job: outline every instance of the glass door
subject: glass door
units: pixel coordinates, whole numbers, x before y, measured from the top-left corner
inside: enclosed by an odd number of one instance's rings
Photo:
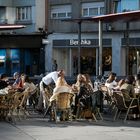
[[[81,48],[80,61],[81,68],[80,69],[82,70],[80,70],[82,74],[90,74],[91,76],[96,75],[96,48]],[[72,55],[73,63],[72,67],[73,69],[73,75],[77,75],[78,73],[78,53],[77,49],[73,49]]]

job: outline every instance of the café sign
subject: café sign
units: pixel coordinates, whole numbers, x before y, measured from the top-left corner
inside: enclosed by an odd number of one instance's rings
[[[77,46],[79,43],[79,41],[77,40],[71,39],[69,42],[70,46]],[[91,45],[91,40],[83,39],[81,41],[81,45]]]

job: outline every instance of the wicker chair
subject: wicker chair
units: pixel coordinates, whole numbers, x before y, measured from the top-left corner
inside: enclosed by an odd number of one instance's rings
[[[101,115],[99,110],[98,109],[96,113],[96,115],[92,110],[92,107],[87,109],[82,109],[82,106],[81,108],[79,104],[78,107],[76,115],[76,119],[78,119],[85,118],[83,119],[93,118],[97,123],[97,119],[96,116],[97,112],[100,117],[102,121],[103,119]]]
[[[125,118],[124,117],[124,122],[126,122],[126,120],[130,111],[130,109],[137,108],[139,108],[139,102],[137,98],[130,98],[129,104],[127,106],[126,104],[123,93],[119,91],[118,93],[116,92],[112,95],[115,97],[117,110],[116,111],[114,118],[115,121],[117,117],[118,119],[119,117],[121,113],[121,112],[126,111]]]
[[[111,91],[109,90],[107,86],[103,85],[102,86],[101,84],[100,89],[104,95],[104,100],[106,100],[109,105],[112,105],[113,102],[112,97]]]
[[[23,98],[24,94],[25,93],[15,92],[12,96],[12,105],[10,110],[8,114],[8,118],[10,115],[12,118],[12,122],[15,123],[16,123],[17,120],[21,120],[23,116],[25,119],[25,116],[23,112],[24,112],[24,111],[23,107],[22,110],[20,106],[19,106]]]
[[[7,115],[9,108],[7,100],[7,95],[0,95],[0,119],[5,119]]]
[[[10,111],[11,113],[13,109],[13,102],[14,104],[13,99],[13,95],[10,93],[4,95],[0,95],[0,118],[8,121],[11,120],[12,120],[12,115],[10,114],[9,116]]]
[[[107,101],[108,108],[108,112],[112,113],[115,108],[116,104],[115,100],[114,99],[113,94],[114,90],[113,93],[109,88],[104,85],[102,85],[101,84],[100,89],[102,92],[104,96],[104,100]]]
[[[92,119],[96,121],[97,123],[97,116],[99,120],[100,119],[103,120],[103,118],[100,112],[100,108],[98,107],[96,103],[98,101],[94,98],[96,98],[96,93],[93,93],[95,94],[88,96],[90,97],[86,97],[88,98],[87,101],[89,104],[86,105],[86,106],[82,103],[81,105],[81,99],[79,99],[77,107],[76,118],[77,119]],[[92,101],[95,100],[95,102]]]
[[[49,88],[45,88],[45,105],[44,105],[46,109],[45,108],[44,117],[45,118],[47,114],[48,113],[51,106],[50,99],[53,94],[53,88],[50,84],[50,86],[47,87]]]
[[[53,94],[53,89],[52,91],[50,86],[47,90],[47,88],[45,88],[45,106],[48,107],[49,105],[50,98]]]
[[[71,97],[75,96],[71,93],[62,92],[64,93],[59,93],[57,96],[56,100],[54,101],[51,109],[54,113],[54,117],[53,115],[55,121],[57,121],[57,113],[59,112],[63,113],[61,115],[61,120],[72,120],[72,116],[71,107],[72,100],[73,98]]]

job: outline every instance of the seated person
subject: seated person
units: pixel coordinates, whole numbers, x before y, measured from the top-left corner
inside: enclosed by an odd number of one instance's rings
[[[10,86],[8,82],[8,78],[6,74],[1,74],[0,81],[0,94],[2,94],[2,95],[10,93],[10,92],[12,89],[12,87]]]
[[[93,93],[94,91],[93,85],[91,81],[90,76],[88,74],[84,74],[84,75],[86,79],[86,84],[89,91],[89,92]]]
[[[57,80],[56,82],[56,86],[53,91],[53,95],[51,96],[50,101],[51,102],[56,99],[58,94],[61,93],[67,92],[65,93],[71,93],[72,91],[72,89],[70,85],[68,85],[63,76],[60,76]]]
[[[88,97],[88,93],[89,91],[87,87],[90,87],[91,90],[93,88],[88,83],[90,82],[86,81],[86,77],[84,75],[80,74],[77,75],[77,80],[75,84],[72,85],[72,90],[75,94],[75,100],[73,108],[73,114],[76,115],[79,102],[79,99],[82,106],[83,105],[84,106],[83,102],[85,102],[85,100],[82,101],[82,96],[83,98],[86,93]]]
[[[127,107],[128,106],[129,106],[132,100],[132,98],[136,98],[132,101],[134,102],[130,105],[134,106],[132,105],[138,105],[138,107],[133,109],[132,108],[132,113],[136,115],[136,117],[139,117],[139,113],[140,109],[139,111],[138,99],[137,101],[136,96],[134,88],[135,79],[133,75],[130,75],[126,77],[125,82],[121,87],[122,88],[120,88],[124,97],[124,99]]]
[[[78,93],[80,88],[80,83],[83,77],[83,75],[82,74],[78,74],[77,76],[77,80],[75,84],[72,85],[72,89],[74,93]]]
[[[14,88],[18,87],[19,84],[21,80],[20,75],[18,72],[15,72],[13,75],[14,80],[15,80],[13,84],[13,87],[16,87]]]
[[[20,104],[20,106],[26,105],[25,104],[27,100],[27,98],[28,98],[35,93],[36,93],[37,88],[34,84],[32,81],[31,83],[31,81],[27,75],[22,75],[21,78],[23,85],[23,90],[24,88],[23,95],[24,93],[23,98]]]
[[[8,83],[8,78],[6,74],[1,74],[0,79],[0,89],[2,89],[6,88],[9,84]]]
[[[9,94],[12,89],[11,86],[8,86],[2,89],[0,89],[0,95],[2,95]]]
[[[129,100],[129,96],[127,99],[127,93],[130,97],[135,98],[136,96],[134,90],[134,84],[133,86],[134,82],[134,79],[135,81],[134,76],[130,75],[126,77],[125,82],[121,87],[121,88],[119,89],[124,91],[125,89],[126,93],[125,91],[126,94],[124,96],[125,100]]]
[[[91,84],[88,79],[88,78],[85,77],[85,75],[79,74],[78,73],[77,80],[76,84],[73,84],[72,87],[73,91],[77,94],[74,95],[76,95],[75,100],[75,105],[73,113],[75,115],[77,111],[77,107],[79,103],[83,106],[88,106],[90,104],[89,100],[88,100],[90,96],[93,92],[93,88]]]
[[[15,80],[13,84],[13,89],[14,89],[19,92],[25,91],[24,90],[23,85],[21,77],[25,75],[26,74],[21,74],[21,75],[17,72],[15,72],[13,76],[13,77]]]
[[[79,89],[78,96],[79,99],[78,99],[81,106],[85,108],[87,108],[91,106],[91,100],[90,96],[93,92],[92,93],[92,88],[90,84],[88,83],[87,82],[86,78],[83,74],[82,80],[81,80]]]
[[[124,78],[123,80],[122,78],[119,82],[118,80],[118,83],[116,87],[113,88],[115,89],[113,90],[118,91],[122,88],[121,87],[125,82]]]
[[[112,72],[109,74],[109,78],[106,80],[105,85],[107,87],[111,90],[115,88],[117,86],[117,82],[115,81],[116,75],[117,74]]]

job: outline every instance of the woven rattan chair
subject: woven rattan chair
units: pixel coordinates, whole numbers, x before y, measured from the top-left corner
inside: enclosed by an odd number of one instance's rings
[[[9,109],[8,103],[7,100],[7,95],[0,95],[0,119],[5,119],[7,115],[7,113]]]
[[[72,97],[75,96],[71,93],[62,92],[64,93],[60,93],[58,94],[56,99],[53,104],[52,109],[54,113],[55,121],[57,121],[57,114],[58,112],[63,114],[61,114],[61,119],[64,120],[72,120],[72,114],[71,109]]]
[[[46,107],[44,114],[44,118],[45,118],[50,109],[51,106],[50,99],[53,94],[53,86],[49,85],[51,86],[48,86],[48,88],[45,88],[45,109]]]
[[[53,90],[51,90],[50,86],[48,90],[46,87],[45,92],[45,106],[48,107],[50,99],[50,98],[53,94]]]
[[[137,108],[139,108],[139,102],[137,98],[130,98],[129,105],[126,105],[126,103],[122,92],[117,92],[119,93],[116,92],[112,95],[115,97],[116,101],[116,106],[117,108],[114,118],[115,121],[117,117],[118,119],[120,115],[120,113],[125,111],[126,112],[124,120],[125,123],[126,121],[126,120],[130,111],[130,109]]]
[[[109,105],[113,105],[111,104],[113,103],[112,96],[111,92],[108,87],[104,85],[100,85],[100,89],[104,95],[104,100],[106,100]]]
[[[10,112],[12,112],[13,104],[13,95],[10,93],[4,95],[0,95],[0,118],[7,120],[7,121],[12,120],[12,115],[11,114],[9,115]]]
[[[116,104],[116,103],[113,96],[112,96],[114,91],[111,91],[107,86],[103,85],[102,86],[101,84],[100,89],[102,92],[104,96],[104,101],[107,101],[108,108],[108,112],[112,113],[115,108]]]
[[[93,118],[97,123],[97,119],[95,114],[92,110],[92,106],[91,108],[83,109],[82,108],[79,104],[78,107],[76,115],[76,119],[78,119],[85,118],[83,119]],[[103,119],[101,115],[99,110],[97,110],[97,112],[100,116],[103,121]]]

